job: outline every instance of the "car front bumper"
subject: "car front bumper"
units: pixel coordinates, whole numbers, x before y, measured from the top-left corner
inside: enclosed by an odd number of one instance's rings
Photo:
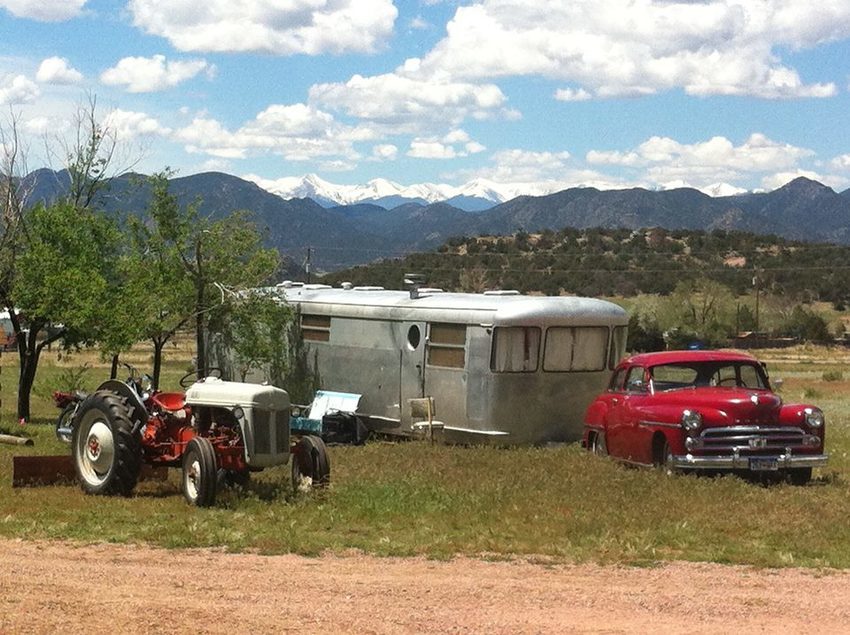
[[[776,455],[743,455],[738,452],[728,455],[673,455],[672,460],[672,468],[677,469],[708,469],[731,470],[768,471],[803,468],[826,467],[828,460],[828,454],[803,454],[793,455],[789,450],[784,453]]]

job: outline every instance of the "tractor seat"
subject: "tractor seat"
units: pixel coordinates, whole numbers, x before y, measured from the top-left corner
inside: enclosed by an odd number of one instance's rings
[[[185,405],[185,395],[182,393],[165,393],[158,393],[152,396],[152,401],[162,409],[171,412],[181,410]]]

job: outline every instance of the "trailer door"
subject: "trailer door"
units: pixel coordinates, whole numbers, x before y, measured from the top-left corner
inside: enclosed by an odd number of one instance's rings
[[[398,339],[400,343],[399,358],[399,399],[402,427],[403,431],[409,431],[411,423],[411,415],[408,400],[424,397],[424,389],[426,324],[422,322],[400,322],[401,333]]]

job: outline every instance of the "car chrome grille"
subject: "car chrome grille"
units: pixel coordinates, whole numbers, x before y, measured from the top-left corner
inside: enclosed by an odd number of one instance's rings
[[[738,426],[711,428],[704,429],[700,435],[702,450],[714,453],[732,453],[736,451],[746,454],[755,454],[784,452],[788,447],[792,450],[811,449],[811,445],[805,444],[804,440],[809,436],[801,428],[791,427],[746,425]]]

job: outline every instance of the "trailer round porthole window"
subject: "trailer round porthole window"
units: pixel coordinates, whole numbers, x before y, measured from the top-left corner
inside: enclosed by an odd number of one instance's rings
[[[413,325],[408,329],[407,339],[410,350],[414,350],[417,349],[421,340],[421,333],[419,328],[417,325]]]

